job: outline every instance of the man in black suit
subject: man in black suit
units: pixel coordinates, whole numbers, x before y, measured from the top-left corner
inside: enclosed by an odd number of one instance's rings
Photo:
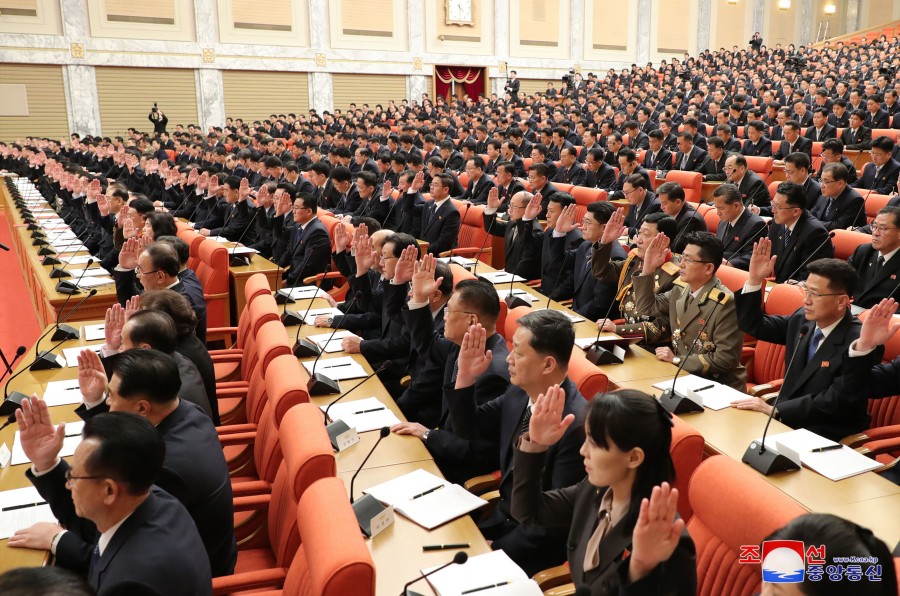
[[[792,182],[782,182],[778,187],[772,204],[773,210],[773,220],[770,224],[768,238],[771,243],[773,255],[778,257],[774,267],[776,283],[783,283],[789,280],[802,281],[807,278],[806,263],[813,262],[823,258],[832,258],[834,254],[834,247],[824,226],[807,212],[803,187]]]
[[[625,183],[630,176],[637,174],[644,178],[645,188],[652,188],[649,172],[640,166],[635,152],[629,148],[625,148],[619,152],[619,174],[610,190],[609,196],[609,200],[626,198],[624,192]]]
[[[623,194],[629,205],[623,224],[629,229],[628,237],[633,237],[638,231],[645,216],[651,213],[662,211],[659,202],[652,191],[648,189],[647,181],[639,174],[631,174],[625,178],[623,186]]]
[[[577,161],[576,153],[578,151],[573,147],[563,147],[560,154],[559,167],[553,180],[553,182],[575,185],[584,187],[587,176],[587,172]]]
[[[628,120],[624,126],[629,138],[628,146],[634,151],[643,150],[647,150],[649,147],[649,141],[648,134],[641,131],[638,122],[633,120]]]
[[[741,142],[732,136],[732,127],[727,124],[720,124],[715,127],[716,135],[724,142],[724,150],[727,152],[741,152],[742,148]]]
[[[744,142],[741,148],[740,153],[745,156],[772,157],[772,142],[765,135],[766,127],[762,121],[756,120],[747,124],[745,131],[747,138]]]
[[[482,205],[487,203],[488,192],[495,186],[492,180],[484,174],[485,162],[480,156],[475,156],[466,162],[466,172],[470,178],[465,192],[458,199],[464,201],[468,201],[474,204]]]
[[[806,154],[797,152],[789,155],[785,158],[784,169],[786,181],[794,183],[801,186],[803,190],[805,198],[805,203],[804,208],[809,211],[814,207],[821,195],[821,185],[810,176],[810,159]],[[760,214],[764,215],[772,215],[771,209]]]
[[[548,156],[548,147],[543,143],[536,143],[532,149],[531,155],[532,163],[531,169],[536,165],[542,165],[546,167],[548,171],[548,180],[552,180],[556,174],[557,168],[555,164]]]
[[[663,145],[664,136],[660,130],[656,129],[647,134],[649,147],[644,156],[642,164],[644,168],[649,171],[669,171],[672,167],[672,154]]]
[[[450,199],[450,189],[454,180],[449,174],[441,173],[432,179],[430,190],[432,201],[427,202],[422,208],[421,223],[422,230],[420,239],[429,243],[428,252],[436,256],[455,247],[461,223],[461,216],[455,205]]]
[[[447,391],[451,419],[456,433],[468,439],[499,439],[500,500],[494,514],[480,528],[495,550],[503,550],[528,574],[533,574],[549,565],[561,564],[565,559],[568,528],[546,529],[524,528],[511,518],[509,501],[513,482],[512,456],[514,444],[527,429],[534,401],[551,386],[559,384],[566,394],[563,416],[581,413],[586,403],[567,373],[568,364],[574,344],[574,330],[570,321],[562,313],[552,310],[537,310],[520,318],[518,327],[512,339],[513,348],[508,358],[511,385],[503,394],[480,406],[475,399],[475,381],[493,360],[485,355],[487,332],[480,326],[471,326],[463,341],[458,361],[458,374],[453,388]],[[578,452],[583,441],[583,425],[574,424],[567,429],[560,440],[548,450],[545,462],[543,491],[570,486],[580,481],[584,475],[583,459]]]
[[[584,184],[587,188],[597,188],[608,191],[615,185],[616,179],[616,173],[614,167],[608,164],[604,159],[604,152],[602,148],[596,146],[588,151],[585,161],[586,174]]]
[[[812,126],[812,115],[808,109],[806,102],[800,99],[793,103],[794,113],[792,119],[797,122],[800,128],[806,128]]]
[[[619,154],[623,149],[623,136],[617,132],[613,132],[606,137],[607,146],[607,150],[602,159],[608,164],[613,167],[617,167],[619,162]]]
[[[727,176],[726,180],[738,188],[744,205],[756,214],[771,215],[771,198],[765,183],[759,175],[749,169],[746,157],[740,154],[730,154],[726,161],[725,171]]]
[[[808,139],[813,142],[823,142],[829,139],[837,138],[837,131],[835,127],[828,123],[828,111],[824,108],[816,108],[813,113],[812,126],[808,127],[805,136]]]
[[[871,225],[872,241],[857,247],[848,261],[857,272],[859,279],[854,296],[854,305],[863,308],[871,308],[881,300],[895,295],[900,273],[900,258],[895,257],[900,246],[900,206],[886,206],[879,211]]]
[[[812,141],[804,137],[800,136],[800,124],[795,120],[788,120],[784,126],[784,138],[781,142],[778,150],[773,156],[776,161],[783,161],[786,156],[794,152],[801,152],[805,153],[812,158]]]
[[[273,234],[275,241],[273,256],[279,266],[290,268],[285,279],[284,287],[301,286],[305,278],[329,271],[331,261],[331,243],[327,229],[317,216],[317,204],[315,196],[307,193],[300,193],[292,203],[289,192],[283,192],[276,204],[276,216],[273,223]],[[290,211],[293,215],[293,225],[285,225],[285,215]]]
[[[679,134],[677,144],[678,148],[673,169],[677,170],[692,171],[699,171],[704,164],[708,156],[706,151],[695,146],[693,136],[686,131]]]
[[[521,178],[526,177],[527,173],[523,158],[517,154],[515,145],[510,141],[504,141],[501,145],[501,156],[503,160],[513,165],[514,167],[515,176]]]
[[[236,176],[228,176],[224,183],[225,193],[224,220],[221,227],[210,229],[203,228],[198,231],[201,235],[214,237],[219,236],[224,237],[233,242],[239,241],[248,245],[254,243],[256,238],[256,228],[251,225],[255,214],[255,207],[251,206],[249,201],[250,189],[249,183],[246,178],[242,180]]]
[[[557,192],[557,188],[549,181],[551,177],[549,169],[546,164],[540,163],[536,163],[529,169],[528,178],[532,193],[541,195],[541,212],[537,219],[546,219],[546,213],[548,204],[551,196]]]
[[[575,228],[575,205],[568,206],[559,217],[551,241],[551,257],[556,266],[564,268],[573,278],[573,311],[590,320],[598,320],[608,314],[616,297],[617,283],[597,280],[592,274],[591,266],[594,243],[601,239],[605,226],[616,209],[613,205],[605,201],[588,204],[587,210],[580,226],[584,242],[573,248],[567,248],[566,235]],[[624,260],[628,255],[617,241],[612,248],[611,259]]]
[[[411,170],[407,170],[400,176],[400,195],[393,204],[383,224],[383,228],[401,233],[405,233],[417,238],[421,236],[421,218],[426,202],[420,191],[424,183],[425,178],[423,172],[416,173]],[[390,195],[389,182],[382,189],[382,199]]]
[[[900,164],[892,156],[895,144],[891,137],[881,136],[872,140],[870,153],[872,161],[864,166],[862,174],[857,180],[850,185],[852,188],[869,190],[871,193],[888,195],[894,192],[900,172]]]
[[[831,139],[823,143],[821,157],[822,159],[819,171],[813,176],[817,181],[821,179],[822,168],[829,163],[840,163],[846,167],[849,175],[848,180],[851,184],[856,181],[858,176],[856,168],[856,164],[843,154],[844,148],[843,142],[839,139]]]
[[[450,413],[448,391],[452,390],[457,374],[457,363],[464,336],[471,325],[481,325],[486,331],[486,347],[493,355],[490,365],[475,380],[475,402],[482,405],[505,391],[509,384],[509,373],[506,361],[509,353],[504,339],[495,329],[500,310],[499,298],[492,284],[479,280],[463,280],[458,283],[445,310],[445,321],[443,335],[434,332],[431,314],[416,297],[428,295],[435,278],[419,272],[412,278],[412,298],[403,312],[410,331],[413,349],[423,358],[427,357],[432,366],[427,369],[439,374],[413,376],[410,389],[417,387],[432,394],[438,386],[442,387],[441,393],[439,421],[430,427],[415,421],[402,423],[391,428],[394,433],[415,436],[421,440],[432,455],[445,477],[453,482],[462,483],[475,476],[495,471],[499,455],[499,445],[496,437],[473,439],[464,438],[454,431]]]
[[[465,160],[460,152],[455,150],[453,142],[449,140],[444,140],[439,144],[440,157],[445,161],[445,169],[458,173],[464,170],[465,166]]]
[[[843,130],[840,140],[843,142],[845,148],[851,150],[866,150],[870,148],[872,139],[872,129],[863,125],[867,114],[861,110],[856,110],[850,114],[849,121],[849,126]]]
[[[574,292],[574,281],[572,275],[572,271],[567,268],[561,268],[553,258],[551,244],[557,236],[555,232],[557,222],[564,209],[576,204],[574,197],[568,193],[560,191],[554,194],[550,200],[547,212],[546,229],[537,237],[532,240],[538,242],[541,253],[541,280],[540,293],[557,301],[572,299]],[[572,250],[584,241],[580,232],[577,228],[571,230],[564,235],[565,249]]]
[[[516,194],[525,190],[524,185],[516,178],[514,165],[509,162],[501,161],[497,166],[497,171],[493,181],[498,191],[498,195],[501,201],[499,212],[504,213],[508,208],[510,199]]]
[[[766,227],[765,221],[745,207],[738,187],[733,184],[726,183],[720,186],[713,192],[713,199],[720,220],[715,236],[722,241],[724,249],[724,264],[746,270],[751,256],[754,242],[763,235]]]
[[[889,114],[881,107],[882,99],[881,95],[876,94],[867,98],[866,103],[867,112],[865,119],[865,126],[871,129],[884,129],[889,128]]]
[[[382,226],[386,223],[386,219],[395,211],[395,201],[391,196],[390,182],[385,182],[379,193],[376,186],[377,176],[371,172],[361,171],[356,176],[355,194],[359,197],[359,204],[356,210],[351,213],[344,214],[342,218],[345,222],[348,221],[357,226],[361,219],[366,218],[374,219]],[[400,188],[405,190],[402,183]]]
[[[702,215],[690,204],[685,201],[685,192],[678,182],[664,182],[657,190],[657,197],[662,211],[674,218],[677,225],[677,233],[669,246],[674,254],[681,254],[687,243],[687,236],[693,232],[708,231],[707,225]]]
[[[484,212],[484,226],[490,235],[504,238],[505,270],[529,280],[539,278],[541,266],[541,256],[538,244],[534,241],[534,237],[541,234],[542,230],[537,218],[541,208],[540,198],[525,191],[519,192],[510,199],[507,220],[498,219],[497,215],[500,204],[499,193],[495,188],[489,194],[487,207]]]
[[[725,181],[727,177],[725,166],[726,161],[729,155],[724,149],[724,143],[720,137],[711,137],[707,143],[708,153],[709,157],[699,171],[703,176],[703,181]]]
[[[786,370],[777,406],[773,407],[758,397],[749,397],[731,403],[734,407],[757,411],[774,417],[792,428],[804,428],[835,441],[868,428],[870,419],[868,414],[864,385],[849,386],[842,383],[843,367],[848,358],[848,348],[859,336],[861,325],[848,308],[858,279],[855,270],[846,262],[836,259],[821,259],[807,265],[809,276],[802,287],[806,294],[805,305],[789,316],[764,315],[760,293],[765,278],[774,274],[770,240],[764,237],[754,249],[749,269],[750,275],[743,289],[735,295],[740,329],[759,340],[786,346],[785,354]]]
[[[854,226],[861,226],[866,224],[866,216],[864,206],[864,198],[854,189],[848,185],[848,170],[840,163],[831,163],[823,166],[821,181],[822,195],[810,213],[824,224],[828,230],[845,229]]]
[[[185,507],[166,491],[152,485],[163,469],[166,449],[163,438],[151,422],[137,415],[123,412],[107,413],[87,421],[82,432],[83,439],[69,463],[59,458],[65,432],[62,424],[54,428],[46,403],[34,397],[23,401],[22,408],[16,412],[23,449],[33,465],[25,474],[50,506],[54,515],[70,534],[90,534],[93,546],[88,548],[88,566],[79,569],[99,595],[118,594],[140,585],[156,593],[188,596],[212,594],[210,565],[199,533]]]

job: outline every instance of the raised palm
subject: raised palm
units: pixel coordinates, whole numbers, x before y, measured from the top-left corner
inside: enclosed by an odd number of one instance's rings
[[[564,417],[562,415],[565,404],[565,391],[558,385],[552,385],[545,394],[540,394],[535,402],[529,425],[529,441],[545,446],[549,446],[558,442],[575,419],[574,414],[569,414]]]

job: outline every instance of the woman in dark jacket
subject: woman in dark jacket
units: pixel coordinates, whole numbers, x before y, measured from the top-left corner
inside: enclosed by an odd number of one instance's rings
[[[697,583],[694,544],[677,512],[678,490],[669,486],[675,474],[670,452],[672,420],[670,416],[653,397],[636,390],[622,390],[596,396],[588,407],[585,425],[585,442],[582,448],[587,477],[578,484],[566,488],[543,492],[540,487],[544,456],[548,447],[556,442],[574,421],[573,414],[561,419],[564,392],[554,385],[536,401],[528,432],[520,440],[514,452],[515,473],[511,507],[512,516],[525,526],[569,527],[568,560],[572,579],[576,586],[587,585],[592,595],[695,594]]]

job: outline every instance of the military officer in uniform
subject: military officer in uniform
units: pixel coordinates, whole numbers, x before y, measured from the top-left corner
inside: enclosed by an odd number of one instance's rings
[[[642,337],[644,344],[653,345],[665,340],[670,334],[668,315],[644,316],[637,312],[633,281],[634,277],[641,274],[644,252],[651,239],[660,233],[672,238],[677,232],[677,225],[674,219],[662,212],[645,215],[636,238],[636,245],[625,260],[617,261],[611,260],[612,245],[625,231],[623,210],[619,209],[611,217],[598,244],[594,249],[592,259],[592,274],[600,281],[617,283],[616,299],[624,323],[616,324],[607,318],[597,322],[605,332],[613,332],[623,337]],[[665,292],[670,290],[679,272],[679,267],[670,261],[657,266],[654,276],[655,292]]]
[[[656,349],[657,359],[682,366],[686,372],[715,381],[741,391],[746,391],[746,372],[740,361],[744,336],[739,327],[733,294],[717,279],[716,272],[722,261],[723,246],[720,240],[708,232],[694,232],[689,235],[679,266],[681,284],[674,286],[670,291],[662,292],[656,289],[655,273],[660,266],[666,262],[670,240],[665,234],[657,234],[645,249],[641,273],[634,280],[637,313],[649,316],[668,316],[672,330],[672,347],[660,347]]]

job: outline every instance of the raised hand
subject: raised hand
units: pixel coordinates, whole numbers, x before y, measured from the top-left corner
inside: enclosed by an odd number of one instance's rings
[[[193,186],[198,184],[200,174],[198,168],[192,168],[189,173],[187,180],[187,184]]]
[[[541,203],[542,199],[540,192],[534,194],[526,207],[523,215],[523,219],[534,219],[538,217],[542,211],[542,207]]]
[[[97,202],[98,208],[102,216],[108,216],[110,212],[110,205],[107,196],[102,194],[97,197]]]
[[[242,178],[239,188],[239,199],[244,200],[250,196],[250,187],[249,182],[247,178]]]
[[[134,238],[129,238],[123,245],[119,255],[119,268],[126,270],[134,270],[137,266],[139,257],[141,250],[138,239]]]
[[[209,195],[215,195],[219,192],[220,188],[219,178],[218,175],[214,175],[209,178],[208,191]]]
[[[754,244],[748,270],[749,273],[748,280],[749,285],[761,285],[765,278],[772,276],[774,272],[774,268],[777,257],[771,255],[772,244],[770,239],[766,237],[762,237]]]
[[[124,310],[124,322],[127,322],[130,317],[135,313],[141,310],[141,295],[135,295],[127,301]]]
[[[381,196],[384,198],[387,198],[391,196],[392,188],[391,184],[389,180],[385,180],[384,184],[383,185],[382,192]]]
[[[283,193],[278,199],[275,205],[276,212],[275,210],[276,217],[280,217],[285,215],[292,210],[292,204],[289,195]]]
[[[575,229],[581,229],[581,224],[575,222],[576,210],[576,206],[574,203],[563,208],[557,220],[555,227],[556,231],[562,234],[566,234]]]
[[[153,244],[154,240],[150,236],[149,234],[144,234],[138,238],[139,242],[140,249],[142,250]]]
[[[871,309],[863,322],[859,337],[856,343],[856,350],[863,351],[868,351],[878,346],[883,345],[900,329],[900,320],[893,318],[899,304],[892,298],[882,300]]]
[[[600,240],[601,244],[609,244],[615,241],[619,238],[627,233],[628,229],[624,224],[624,210],[619,208],[611,215],[610,219],[605,226],[603,233]]]
[[[88,186],[87,191],[87,198],[90,200],[97,200],[100,195],[102,191],[101,184],[98,179],[94,179]]]
[[[203,172],[199,177],[197,181],[197,185],[200,190],[205,190],[209,187],[210,181],[210,177],[207,172]]]
[[[360,233],[354,242],[354,250],[357,269],[357,275],[365,275],[368,270],[373,266],[378,258],[373,245],[367,233]]]
[[[80,390],[85,402],[94,403],[102,400],[107,388],[107,378],[105,370],[98,354],[89,349],[85,349],[80,352],[77,357],[79,369],[78,376]]]
[[[645,250],[642,274],[647,275],[652,273],[666,261],[670,239],[663,233],[658,233],[650,242]]]
[[[477,377],[484,373],[492,362],[492,352],[486,350],[486,330],[480,324],[471,325],[464,336],[458,359],[458,372],[455,388],[460,389],[473,385]]]
[[[119,228],[123,228],[126,221],[130,220],[129,215],[128,208],[127,204],[124,204],[117,215],[116,223]]]
[[[416,267],[416,271],[412,279],[412,290],[413,300],[417,302],[428,302],[440,286],[443,280],[443,276],[435,279],[437,261],[434,255],[430,254],[426,254]],[[414,251],[417,255],[418,250],[416,246],[413,246]]]
[[[489,209],[498,210],[502,202],[499,196],[499,189],[494,185],[489,191],[487,202],[487,206]]]
[[[403,284],[415,279],[415,275],[417,275],[417,269],[418,247],[414,245],[405,248],[401,254],[396,266],[393,281],[396,284]],[[423,300],[417,300],[415,292],[415,286],[413,286],[413,300],[427,302],[427,297]]]
[[[134,238],[137,234],[137,230],[132,219],[130,217],[126,217],[122,227],[123,235],[126,239]]]
[[[552,385],[544,394],[540,394],[535,402],[529,425],[529,441],[547,447],[551,446],[560,440],[565,432],[574,421],[576,417],[571,413],[562,418],[565,402],[565,391],[558,385]]]
[[[120,304],[116,303],[107,309],[105,316],[104,330],[106,347],[111,350],[118,351],[122,343],[122,330],[125,320],[125,310]]]
[[[676,517],[678,498],[678,490],[664,481],[660,486],[656,486],[652,490],[650,499],[644,498],[641,503],[638,519],[633,531],[631,555],[629,561],[629,581],[635,582],[647,575],[661,563],[668,560],[676,549],[685,526],[684,520]]]
[[[419,171],[414,178],[411,187],[415,192],[420,192],[424,185],[425,180],[424,176],[424,172]]]
[[[26,455],[32,462],[36,471],[40,473],[46,471],[54,465],[62,448],[65,432],[65,423],[53,427],[47,404],[33,394],[32,397],[22,400],[21,408],[16,410],[15,414],[19,429],[22,448]]]
[[[336,225],[334,228],[334,234],[335,252],[338,253],[344,252],[347,248],[350,242],[350,238],[344,225]]]

